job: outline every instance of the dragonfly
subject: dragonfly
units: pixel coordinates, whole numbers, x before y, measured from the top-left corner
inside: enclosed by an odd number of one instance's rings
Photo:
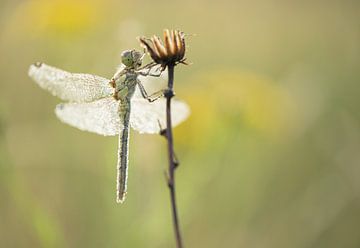
[[[120,203],[124,202],[127,192],[127,187],[130,127],[141,133],[158,134],[162,131],[162,127],[166,127],[166,102],[163,96],[164,91],[159,91],[149,95],[142,82],[149,78],[148,76],[157,77],[161,76],[161,70],[152,70],[153,65],[141,67],[143,59],[145,54],[135,50],[127,50],[121,53],[121,64],[111,80],[96,75],[79,73],[72,73],[41,63],[36,63],[30,66],[28,74],[39,86],[65,102],[57,105],[55,109],[56,116],[63,122],[84,131],[87,131],[106,136],[119,135],[117,171],[117,188],[116,201]],[[190,111],[188,106],[185,102],[174,99],[171,104],[172,110],[172,125],[176,126],[185,120],[189,115]]]

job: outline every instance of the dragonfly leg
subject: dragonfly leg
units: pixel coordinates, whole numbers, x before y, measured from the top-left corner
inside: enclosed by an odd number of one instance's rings
[[[158,65],[154,62],[152,62],[148,64],[143,66],[143,67],[138,68],[137,71],[139,72],[146,69],[149,71],[155,66]]]
[[[165,68],[161,67],[156,68],[155,72],[157,73],[152,73],[151,70],[153,67],[157,65],[158,64],[152,65],[154,64],[148,64],[150,65],[146,68],[147,67],[142,68],[142,70],[145,69],[147,69],[147,71],[143,71],[139,70],[139,74],[142,76],[147,76],[160,77]]]
[[[150,73],[151,68],[146,72],[139,72],[141,76],[147,76],[160,77],[162,72],[163,71],[159,71],[159,73],[158,74],[152,73]]]
[[[164,92],[165,91],[161,90],[159,91],[158,91],[150,95],[147,99],[149,102],[153,102],[164,96]]]
[[[150,69],[158,64],[154,63],[156,62],[152,62],[144,66],[137,69],[137,71],[140,71],[146,69]]]
[[[141,93],[143,97],[144,98],[148,100],[149,102],[153,102],[160,98],[164,96],[164,90],[161,90],[154,93],[149,96],[141,82],[138,82],[138,85]]]

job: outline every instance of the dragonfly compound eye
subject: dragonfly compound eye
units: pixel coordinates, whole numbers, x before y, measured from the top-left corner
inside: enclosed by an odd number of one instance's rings
[[[143,57],[143,54],[141,52],[134,50],[132,50],[132,56],[134,63],[138,64],[136,65],[141,65]]]
[[[132,52],[131,50],[127,50],[123,52],[122,52],[121,56],[121,60],[124,65],[128,67],[134,66],[133,65],[134,62]]]

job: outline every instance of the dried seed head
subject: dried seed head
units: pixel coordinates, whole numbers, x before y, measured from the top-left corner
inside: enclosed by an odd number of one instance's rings
[[[164,67],[171,64],[174,65],[178,63],[183,63],[185,54],[185,35],[183,32],[176,30],[172,30],[164,29],[164,44],[160,38],[154,35],[151,39],[144,37],[140,37],[139,40],[142,46],[146,48],[147,51],[156,64],[160,64]]]

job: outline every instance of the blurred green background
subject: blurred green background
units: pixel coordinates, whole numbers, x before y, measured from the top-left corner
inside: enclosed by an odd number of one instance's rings
[[[140,47],[135,37],[142,35],[162,34],[163,28],[178,28],[190,34],[197,34],[187,38],[189,66],[177,66],[175,74],[176,95],[189,103],[193,115],[175,130],[175,148],[181,163],[176,173],[177,195],[185,247],[243,247],[260,248],[360,247],[360,107],[360,1],[136,1],[17,0],[0,2],[0,247],[174,247],[174,242],[168,194],[163,172],[167,168],[166,143],[160,136],[131,133],[128,198],[122,206],[115,203],[117,137],[103,137],[77,130],[58,121],[52,110],[59,100],[38,87],[27,75],[28,66],[37,60],[74,72],[87,72],[110,78],[119,62],[121,50]]]

